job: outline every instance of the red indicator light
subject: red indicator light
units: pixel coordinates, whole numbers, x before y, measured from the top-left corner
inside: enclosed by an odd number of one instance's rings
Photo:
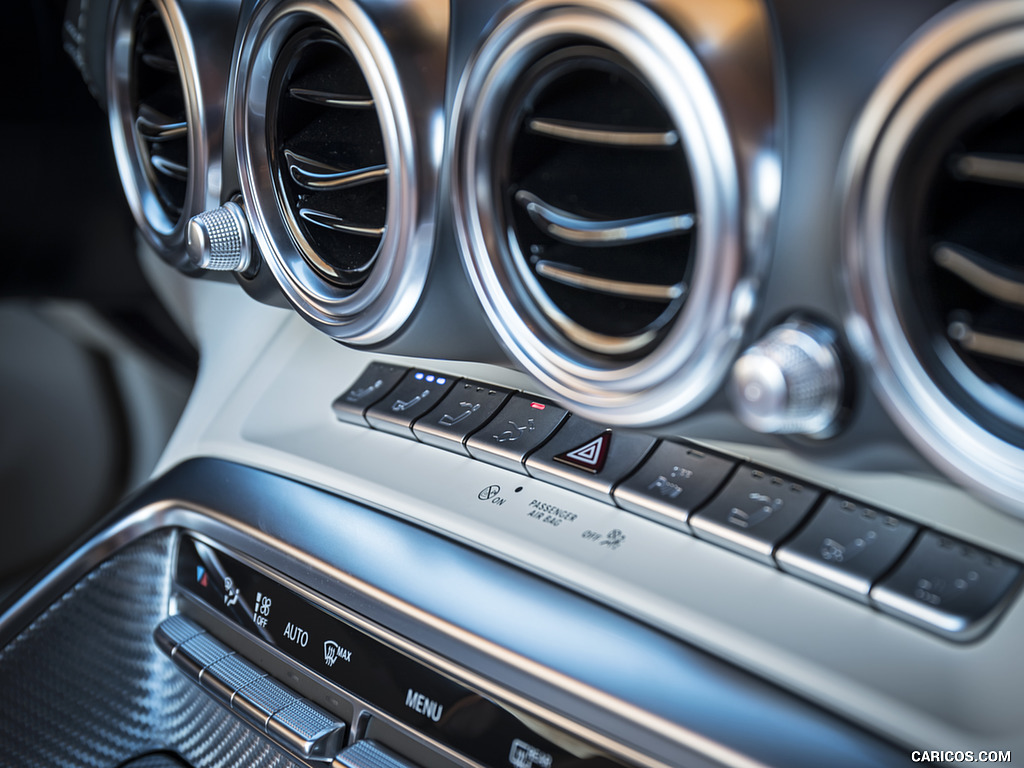
[[[536,402],[531,402],[530,407],[537,410],[543,410],[547,407],[544,404]]]

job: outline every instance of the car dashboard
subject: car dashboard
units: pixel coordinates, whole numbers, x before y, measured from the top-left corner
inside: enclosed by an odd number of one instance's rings
[[[1010,0],[868,2],[775,0],[71,0],[64,19],[65,47],[107,115],[118,173],[137,229],[138,260],[152,289],[200,353],[194,388],[148,479],[12,602],[0,618],[0,763],[6,765],[513,768],[961,764],[1008,761],[1024,748],[1021,585],[1024,581],[1024,297],[1019,206],[1024,192],[1024,9]]]

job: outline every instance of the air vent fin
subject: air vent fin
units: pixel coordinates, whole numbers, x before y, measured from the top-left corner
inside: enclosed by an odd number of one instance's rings
[[[357,289],[369,276],[386,232],[389,170],[379,120],[369,87],[349,48],[329,29],[315,25],[298,30],[283,47],[271,76],[270,107],[272,112],[268,117],[268,139],[280,203],[288,218],[291,234],[304,258],[322,278],[346,289]]]
[[[189,174],[189,130],[186,99],[180,72],[169,33],[159,12],[150,2],[144,2],[138,11],[133,48],[131,95],[134,117],[134,128],[147,180],[164,214],[172,223],[180,220],[185,204]]]
[[[600,45],[568,46],[539,59],[525,74],[518,94],[506,107],[504,131],[512,138],[507,157],[506,186],[496,191],[505,201],[511,251],[534,297],[530,307],[573,345],[588,352],[614,358],[641,355],[661,337],[684,304],[692,265],[693,243],[698,222],[688,164],[670,115],[642,76],[619,53]]]

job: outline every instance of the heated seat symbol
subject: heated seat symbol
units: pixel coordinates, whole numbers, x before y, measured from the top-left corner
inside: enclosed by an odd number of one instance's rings
[[[737,507],[732,508],[728,517],[728,522],[737,527],[745,529],[753,528],[766,520],[783,507],[784,503],[782,499],[770,497],[764,494],[754,492],[748,495],[748,499],[759,505],[751,512]]]
[[[384,382],[380,379],[379,379],[371,385],[363,388],[353,390],[346,396],[345,400],[353,403],[357,402],[372,394],[382,387]]]
[[[458,406],[463,410],[455,416],[445,413],[438,423],[442,426],[453,426],[467,418],[480,409],[481,404],[475,404],[465,401],[461,401]]]
[[[430,390],[425,390],[418,395],[407,401],[397,400],[392,404],[391,409],[394,412],[403,412],[411,408],[430,395]]]
[[[536,429],[534,419],[530,418],[525,425],[520,425],[511,419],[507,422],[512,428],[491,436],[497,443],[514,442],[520,438],[525,432],[531,432]]]

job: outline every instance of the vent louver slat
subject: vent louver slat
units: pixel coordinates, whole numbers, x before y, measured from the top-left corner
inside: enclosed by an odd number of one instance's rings
[[[972,153],[953,157],[950,163],[955,175],[964,180],[974,181],[1018,187],[1024,187],[1024,156],[1011,156],[981,153]]]
[[[149,184],[166,216],[173,222],[179,220],[184,209],[189,172],[187,107],[181,76],[169,34],[160,14],[152,4],[147,2],[140,7],[136,21],[132,70],[132,100],[134,115],[134,126]]]
[[[151,155],[151,161],[154,169],[160,174],[180,182],[186,182],[188,179],[188,169],[187,165],[175,162],[160,155]]]
[[[314,25],[298,31],[284,46],[272,73],[269,100],[272,112],[268,117],[268,141],[271,147],[280,204],[287,213],[292,236],[306,260],[323,278],[345,288],[356,289],[369,277],[386,230],[388,167],[375,103],[359,66],[343,43],[329,30]]]
[[[512,140],[508,156],[508,187],[496,193],[507,196],[512,253],[519,254],[533,280],[526,283],[535,295],[534,307],[573,344],[593,353],[615,357],[640,355],[660,338],[684,303],[697,218],[688,166],[672,121],[647,84],[621,55],[600,46],[581,45],[564,48],[540,60],[525,74],[523,86],[504,120]]]
[[[310,190],[333,190],[356,186],[373,181],[383,180],[390,173],[387,165],[379,165],[347,171],[343,171],[337,168],[303,156],[286,149],[284,153],[291,177],[299,185]]]
[[[572,245],[609,246],[643,242],[689,231],[695,225],[693,214],[656,215],[622,220],[598,220],[581,217],[551,206],[525,190],[520,190],[514,198],[526,209],[535,224],[553,238]]]
[[[613,126],[596,125],[564,120],[534,118],[529,121],[528,128],[534,133],[564,140],[604,146],[635,147],[670,147],[678,143],[678,135],[672,130],[662,131],[626,130]]]
[[[288,94],[294,98],[323,106],[358,109],[371,109],[375,106],[372,98],[337,93],[306,88],[291,87]]]
[[[1024,308],[1024,270],[1015,270],[1018,274],[1014,277],[1003,276],[996,272],[1001,266],[996,262],[962,247],[944,243],[934,249],[933,257],[936,264],[954,274],[979,291],[999,301]]]

